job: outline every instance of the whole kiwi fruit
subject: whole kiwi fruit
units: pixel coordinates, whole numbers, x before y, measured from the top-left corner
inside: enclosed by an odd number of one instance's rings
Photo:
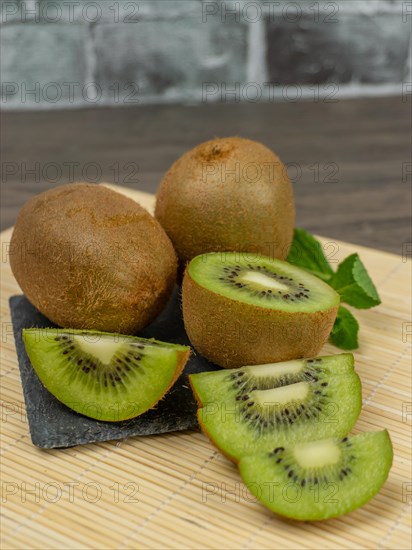
[[[200,254],[219,251],[248,251],[282,259],[286,258],[293,236],[295,213],[292,187],[287,175],[285,167],[277,156],[265,146],[257,142],[237,137],[231,137],[212,140],[201,144],[189,151],[176,161],[166,174],[158,190],[155,215],[172,241],[179,258],[183,263]]]
[[[26,203],[19,213],[12,237],[10,248],[10,262],[13,273],[22,290],[33,305],[51,321],[63,327],[132,334],[149,324],[165,306],[175,284],[177,268],[177,258],[170,240],[158,222],[142,207],[134,201],[102,186],[77,183],[57,187],[35,196]]]

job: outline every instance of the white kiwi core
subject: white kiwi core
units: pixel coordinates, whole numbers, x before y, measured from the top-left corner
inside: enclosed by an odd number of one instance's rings
[[[82,335],[74,335],[73,340],[82,351],[91,355],[100,361],[104,364],[109,365],[112,358],[116,353],[124,344],[121,342],[114,342],[112,338],[99,337],[96,341],[89,341]]]
[[[247,271],[239,277],[239,281],[242,282],[251,283],[265,290],[268,289],[272,289],[284,292],[289,290],[289,287],[285,285],[262,273],[258,273],[253,271]]]
[[[265,390],[255,390],[253,393],[253,400],[257,403],[263,406],[278,405],[282,406],[296,402],[301,402],[306,398],[309,392],[309,386],[308,382],[300,382],[277,388]]]
[[[292,452],[298,464],[303,468],[320,468],[324,466],[335,464],[339,462],[341,455],[341,451],[338,445],[332,440],[323,440],[312,442],[299,444],[294,447]]]
[[[300,360],[293,360],[291,361],[283,362],[248,366],[243,368],[242,370],[246,370],[251,375],[257,378],[264,378],[268,376],[274,376],[278,377],[288,374],[295,374],[301,371],[304,365],[304,361]]]

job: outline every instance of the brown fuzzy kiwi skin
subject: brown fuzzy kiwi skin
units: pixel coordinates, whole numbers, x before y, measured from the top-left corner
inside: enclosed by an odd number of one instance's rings
[[[183,263],[200,254],[208,252],[231,251],[251,252],[282,259],[286,258],[293,236],[295,213],[292,187],[286,173],[286,168],[272,151],[258,142],[236,137],[211,140],[201,144],[178,159],[165,175],[157,194],[155,215],[173,242],[179,258]]]
[[[51,321],[62,327],[134,334],[153,320],[166,304],[176,280],[177,260],[172,244],[159,223],[135,201],[102,186],[78,183],[59,186],[34,197],[25,204],[19,213],[12,237],[10,248],[10,262],[13,273],[22,290],[30,301],[35,306]]]
[[[262,364],[316,356],[329,336],[335,320],[338,309],[338,305],[329,309],[315,312],[289,312],[260,307],[224,297],[197,284],[186,269],[182,287],[182,298],[184,325],[189,338],[194,348],[209,360],[222,367],[235,368],[247,365]]]

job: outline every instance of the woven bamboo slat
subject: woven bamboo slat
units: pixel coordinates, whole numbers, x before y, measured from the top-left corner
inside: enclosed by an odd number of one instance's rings
[[[411,542],[411,520],[410,497],[412,492],[411,447],[412,398],[411,393],[411,262],[390,254],[328,239],[332,258],[338,260],[353,252],[359,252],[381,295],[382,305],[372,310],[358,311],[356,315],[361,325],[360,338],[361,346],[355,353],[356,367],[363,383],[364,406],[354,432],[388,428],[394,447],[394,464],[387,482],[379,494],[364,507],[344,517],[319,523],[300,523],[283,520],[269,512],[253,498],[242,483],[235,467],[221,456],[199,432],[173,433],[59,450],[42,451],[33,446],[29,435],[9,314],[8,297],[20,292],[8,264],[7,249],[12,230],[2,232],[1,295],[2,345],[1,356],[1,389],[2,549],[170,549],[313,549],[409,549]],[[154,199],[152,195],[115,187],[152,211]],[[337,349],[327,343],[323,353],[336,353]]]

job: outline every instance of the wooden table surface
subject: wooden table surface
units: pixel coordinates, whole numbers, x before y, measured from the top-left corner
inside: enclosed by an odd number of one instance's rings
[[[21,205],[31,196],[55,185],[75,180],[106,181],[154,193],[164,173],[175,159],[198,143],[217,136],[238,135],[261,141],[273,149],[289,167],[289,172],[294,185],[297,207],[297,224],[313,232],[333,238],[401,254],[403,243],[410,242],[410,181],[411,177],[410,98],[391,97],[386,98],[267,104],[239,104],[188,106],[151,106],[128,108],[78,110],[74,111],[3,113],[1,127],[2,198],[1,229],[11,226]]]

